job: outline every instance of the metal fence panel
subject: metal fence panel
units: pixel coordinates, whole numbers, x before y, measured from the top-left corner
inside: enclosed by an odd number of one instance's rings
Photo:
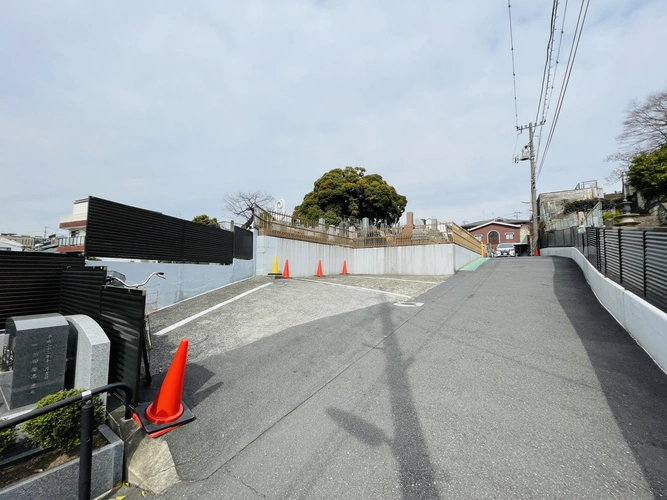
[[[59,312],[61,293],[61,285],[63,270],[71,266],[81,267],[85,266],[85,259],[81,256],[77,255],[34,252],[0,252],[0,329],[4,329],[7,317]]]
[[[562,230],[563,236],[563,246],[569,247],[572,246],[573,241],[571,237],[572,231],[571,233],[571,228],[567,228],[569,229],[564,229]]]
[[[85,252],[87,256],[128,258],[182,262],[204,262],[228,264],[233,262],[233,233],[209,226],[204,226],[149,210],[129,206],[89,196],[85,244]]]
[[[192,223],[182,220],[184,229],[183,247],[183,260],[189,262],[213,262],[221,264],[229,265],[233,263],[234,232]]]
[[[618,284],[622,284],[621,265],[620,229],[605,229],[605,249],[606,271],[607,276]]]
[[[106,285],[106,267],[76,267],[64,270],[61,285],[61,293],[59,310],[61,314],[65,315],[84,314],[96,320],[100,318],[100,296],[102,287]]]
[[[644,297],[644,260],[643,237],[643,231],[629,229],[625,229],[619,232],[621,255],[622,253],[621,280],[625,288],[640,296]]]
[[[598,264],[599,262],[598,270],[606,276],[607,272],[606,253],[606,234],[605,229],[599,228],[601,229],[596,229],[598,236]]]
[[[594,228],[587,228],[586,232],[587,244],[587,252],[586,256],[589,262],[598,269],[598,231]]]
[[[667,232],[655,232],[651,231],[646,233],[646,252],[645,256],[646,270],[646,300],[650,302],[664,311],[667,311]]]
[[[89,198],[85,245],[86,256],[132,258],[154,260],[182,261],[183,226],[182,220],[162,214],[93,197]]]
[[[144,343],[145,329],[145,291],[106,286],[101,290],[101,313],[99,322],[110,340],[111,346],[109,369],[109,383],[123,382],[129,385],[133,391],[133,399],[132,404],[137,405],[140,379],[142,347]]]
[[[234,226],[234,258],[248,260],[253,259],[253,232],[236,226]]]

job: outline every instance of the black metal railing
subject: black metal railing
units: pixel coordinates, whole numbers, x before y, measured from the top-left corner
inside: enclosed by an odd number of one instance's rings
[[[541,236],[540,241],[542,247],[576,247],[600,273],[661,310],[667,313],[667,228],[608,228],[594,227],[584,228],[573,227],[561,230],[551,231]]]
[[[131,411],[130,402],[132,398],[132,389],[125,383],[113,383],[90,390],[85,391],[79,394],[31,411],[4,421],[0,422],[0,431],[23,423],[29,420],[82,401],[81,434],[78,494],[78,500],[91,500],[92,446],[94,423],[94,413],[93,396],[119,389],[124,392],[125,419],[131,418]]]

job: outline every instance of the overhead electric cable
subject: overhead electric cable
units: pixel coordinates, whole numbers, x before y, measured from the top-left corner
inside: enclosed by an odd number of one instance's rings
[[[553,118],[547,140],[544,152],[542,155],[540,165],[537,174],[538,178],[543,168],[545,159],[549,149],[558,121],[569,82],[573,66],[575,60],[589,5],[591,0],[582,0],[582,1],[573,37],[573,41],[567,63],[556,107],[556,111]]]

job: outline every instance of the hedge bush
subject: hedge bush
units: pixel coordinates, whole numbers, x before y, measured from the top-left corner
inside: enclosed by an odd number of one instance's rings
[[[79,402],[32,419],[24,424],[23,429],[30,437],[31,441],[42,448],[56,447],[66,451],[78,446],[80,442],[82,404]],[[46,396],[37,403],[37,409],[48,405],[79,394],[84,391],[78,389],[70,389]],[[95,428],[104,422],[105,412],[102,400],[96,395],[93,399]]]
[[[0,431],[0,454],[4,453],[5,450],[13,444],[15,443],[16,439],[16,431],[14,427],[11,427]]]

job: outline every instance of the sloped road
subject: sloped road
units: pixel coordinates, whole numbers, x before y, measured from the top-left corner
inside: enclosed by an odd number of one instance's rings
[[[335,287],[295,280],[264,288],[243,306],[269,326],[262,300],[284,292],[291,294],[295,320],[246,345],[229,350],[209,350],[188,365],[184,400],[197,412],[197,420],[165,436],[182,480],[159,497],[164,498],[583,498],[666,498],[667,492],[667,377],[598,303],[576,265],[565,258],[492,259],[473,272],[461,272],[411,300],[424,304],[416,307],[398,307],[408,294],[368,296],[369,303],[359,304],[353,289],[332,293]],[[224,336],[227,322],[222,312],[207,325],[191,324],[192,333],[205,327],[209,335]],[[309,320],[309,311],[326,301],[328,313]],[[189,334],[185,326],[168,334],[171,343]]]

